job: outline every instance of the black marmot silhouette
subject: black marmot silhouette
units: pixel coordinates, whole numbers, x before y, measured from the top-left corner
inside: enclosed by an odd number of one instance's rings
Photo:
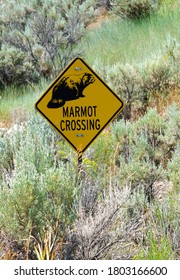
[[[83,74],[67,76],[63,77],[58,84],[57,83],[53,89],[52,96],[52,98],[47,105],[48,108],[57,108],[62,107],[65,103],[67,101],[73,100],[77,99],[81,97],[86,97],[83,95],[83,91],[89,84],[94,83],[95,79],[93,75],[89,73],[83,73]]]

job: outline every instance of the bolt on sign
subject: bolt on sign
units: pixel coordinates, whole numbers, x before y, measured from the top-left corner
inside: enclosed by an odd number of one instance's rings
[[[78,153],[83,153],[102,131],[124,107],[124,103],[94,71],[80,58],[75,58],[53,82],[36,103],[35,107],[48,121],[71,145]]]

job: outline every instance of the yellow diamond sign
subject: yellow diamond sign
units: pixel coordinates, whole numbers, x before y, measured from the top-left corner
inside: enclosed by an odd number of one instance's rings
[[[71,145],[77,152],[84,152],[100,133],[114,118],[124,107],[124,103],[105,83],[81,58],[75,58],[54,81],[35,104],[36,108],[48,121]]]

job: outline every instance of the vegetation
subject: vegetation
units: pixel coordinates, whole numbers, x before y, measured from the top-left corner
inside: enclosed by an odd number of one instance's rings
[[[111,2],[112,8],[114,13],[122,17],[133,19],[140,19],[145,17],[149,17],[152,13],[156,11],[158,7],[158,1],[156,0],[115,0]]]
[[[0,85],[1,89],[0,106],[0,259],[170,259],[180,259],[180,172],[179,154],[180,150],[179,72],[178,63],[180,58],[178,20],[178,1],[167,0],[155,1],[83,1],[77,0],[69,1],[33,0],[28,6],[26,1],[3,1],[0,5],[0,10],[6,13],[1,12],[0,25],[1,38],[0,45]],[[126,103],[125,109],[101,134],[83,155],[83,160],[78,174],[77,155],[65,141],[34,111],[34,103],[61,69],[75,56],[80,52],[93,68]],[[92,28],[90,23],[104,19],[100,26]]]
[[[0,74],[1,72],[0,86],[6,86],[12,83],[23,84],[26,82],[36,82],[40,76],[48,77],[51,76],[56,77],[59,71],[63,69],[70,60],[82,52],[78,48],[78,43],[83,35],[85,26],[87,25],[91,18],[93,10],[92,0],[80,1],[76,0],[66,1],[55,1],[49,0],[45,1],[34,0],[27,5],[25,1],[13,2],[15,1],[9,1],[1,4],[1,57]]]
[[[100,28],[93,29],[86,33],[83,39],[83,46],[85,46],[87,59],[91,64],[104,64],[101,66],[106,66],[112,67],[117,61],[122,64],[136,64],[140,65],[147,61],[155,59],[170,48],[171,49],[175,44],[179,45],[179,30],[177,27],[177,23],[179,16],[179,10],[169,11],[160,10],[149,18],[144,18],[140,20],[123,20],[118,17],[112,17],[112,15],[102,23]]]

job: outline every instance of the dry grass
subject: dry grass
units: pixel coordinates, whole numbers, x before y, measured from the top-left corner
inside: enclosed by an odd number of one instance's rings
[[[158,112],[160,115],[164,115],[164,113],[167,107],[171,106],[174,102],[175,103],[179,106],[180,109],[180,89],[176,88],[177,89],[172,89],[168,95],[167,96],[159,95],[159,97],[155,99],[150,102],[149,107],[156,108]]]

